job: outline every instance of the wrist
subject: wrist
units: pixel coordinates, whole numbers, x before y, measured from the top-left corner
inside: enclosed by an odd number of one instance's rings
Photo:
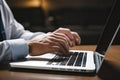
[[[31,49],[32,42],[33,41],[29,40],[27,42],[29,49],[28,49],[30,56],[31,54],[32,50],[31,52],[32,47]]]

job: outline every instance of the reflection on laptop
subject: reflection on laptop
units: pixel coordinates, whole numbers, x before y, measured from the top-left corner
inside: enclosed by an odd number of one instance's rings
[[[86,73],[96,72],[96,74],[99,70],[104,60],[104,59],[106,52],[112,43],[120,27],[119,23],[120,21],[120,8],[119,10],[120,4],[120,0],[116,0],[111,12],[106,23],[103,33],[101,36],[96,49],[95,51],[76,50],[70,50],[70,54],[72,55],[66,56],[62,56],[51,53],[47,53],[43,55],[39,56],[29,56],[29,54],[26,58],[28,59],[25,61],[14,62],[10,63],[10,66],[13,68],[20,68],[35,69],[52,70],[62,71],[79,72],[88,72]]]

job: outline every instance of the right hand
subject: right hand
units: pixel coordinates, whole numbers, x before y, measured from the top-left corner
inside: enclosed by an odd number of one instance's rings
[[[33,39],[28,41],[29,49],[29,51],[30,55],[34,56],[43,54],[52,52],[56,52],[60,54],[68,55],[69,53],[69,42],[70,42],[67,36],[61,33],[46,33],[48,34],[37,36],[37,37]]]

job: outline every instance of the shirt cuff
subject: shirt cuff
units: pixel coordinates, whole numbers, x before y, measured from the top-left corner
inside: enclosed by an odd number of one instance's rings
[[[23,39],[17,39],[13,40],[9,40],[7,41],[10,46],[11,53],[12,57],[11,55],[13,61],[14,61],[25,58],[29,52],[29,48],[27,42]]]

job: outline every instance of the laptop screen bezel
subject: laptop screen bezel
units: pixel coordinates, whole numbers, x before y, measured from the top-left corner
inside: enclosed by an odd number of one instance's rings
[[[108,17],[105,25],[104,28],[103,32],[100,37],[99,41],[97,45],[97,47],[95,51],[96,52],[101,53],[99,54],[105,55],[106,52],[112,43],[116,35],[117,34],[120,27],[119,23],[120,21],[120,8],[119,10],[120,4],[120,0],[115,0],[114,4],[113,5],[110,13]]]

